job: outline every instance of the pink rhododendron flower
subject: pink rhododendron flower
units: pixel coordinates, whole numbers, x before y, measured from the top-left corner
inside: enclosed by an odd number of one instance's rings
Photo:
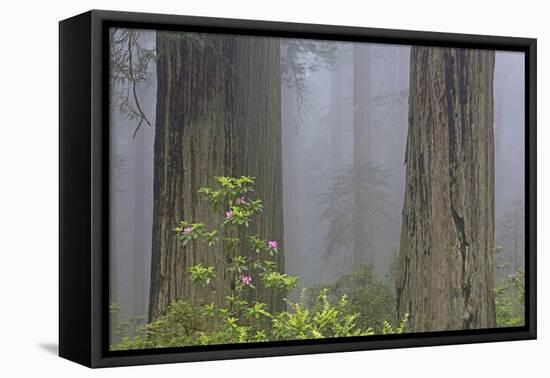
[[[269,240],[271,241],[268,241],[268,245],[270,249],[274,249],[278,247],[278,242],[273,240]]]
[[[183,229],[183,233],[186,234],[188,234],[192,232],[193,228],[191,227],[186,227]]]
[[[232,218],[233,214],[234,213],[230,210],[229,210],[225,212],[225,216],[227,220],[228,219]]]
[[[248,285],[250,285],[252,281],[252,277],[249,275],[242,275],[241,277],[240,275],[240,280],[243,284]]]

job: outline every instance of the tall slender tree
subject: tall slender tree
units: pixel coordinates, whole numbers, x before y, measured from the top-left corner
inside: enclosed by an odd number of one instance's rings
[[[367,220],[367,195],[365,188],[358,184],[360,180],[360,174],[362,169],[367,163],[371,161],[372,153],[372,143],[370,111],[371,84],[370,71],[370,51],[371,47],[367,44],[363,44],[355,43],[353,51],[354,81],[353,97],[354,101],[353,134],[354,138],[353,153],[353,173],[354,177],[353,194],[353,245],[352,264],[355,266],[362,263],[369,262],[373,262],[372,257],[368,253],[369,245],[368,230],[366,230]]]
[[[154,320],[164,313],[171,300],[183,298],[196,302],[213,302],[220,305],[229,291],[232,283],[229,278],[219,281],[216,288],[200,289],[188,284],[187,268],[199,262],[205,263],[206,247],[198,241],[182,246],[175,237],[173,229],[179,220],[200,221],[216,228],[217,218],[199,198],[197,191],[201,186],[211,185],[213,176],[251,175],[256,177],[257,195],[264,200],[264,215],[249,228],[250,232],[259,234],[263,237],[283,242],[282,181],[280,119],[280,47],[278,39],[165,32],[157,32],[157,103],[154,154],[154,209],[149,320]],[[282,299],[274,293],[256,292],[273,309],[282,308]],[[224,274],[220,263],[213,259],[207,263],[215,267],[219,276]],[[235,253],[247,255],[246,247],[241,245]],[[277,261],[279,271],[283,270],[282,254]]]
[[[491,291],[493,280],[494,209],[493,89],[494,51],[485,50],[422,47],[412,47],[410,67],[409,125],[406,156],[406,183],[400,249],[400,268],[397,281],[398,315],[409,314],[411,332],[495,327],[495,306]]]

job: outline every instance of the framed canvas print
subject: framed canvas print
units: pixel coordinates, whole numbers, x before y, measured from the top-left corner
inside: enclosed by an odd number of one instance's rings
[[[536,338],[536,41],[532,39],[101,11],[92,11],[60,22],[60,356],[91,367],[191,361],[527,339]]]

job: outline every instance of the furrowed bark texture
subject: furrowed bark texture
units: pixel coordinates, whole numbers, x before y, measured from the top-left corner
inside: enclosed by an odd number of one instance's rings
[[[235,52],[236,60],[234,64],[236,71],[235,85],[236,91],[233,98],[235,133],[234,140],[236,147],[234,154],[236,175],[251,175],[256,177],[257,197],[262,199],[264,208],[263,213],[256,217],[250,228],[246,230],[246,235],[257,234],[267,240],[276,240],[284,251],[284,236],[282,159],[281,107],[280,39],[239,37]],[[259,277],[253,274],[253,282],[256,289],[249,292],[249,300],[260,300],[266,303],[271,311],[279,311],[284,308],[283,297],[277,289],[267,289],[258,283]],[[247,256],[253,261],[261,256],[249,251],[246,244],[241,243],[238,253]],[[276,270],[284,273],[284,252],[282,252],[276,257],[271,259],[277,262]],[[245,241],[245,233],[241,231],[238,236]]]
[[[214,184],[213,176],[251,175],[256,177],[257,194],[264,202],[264,213],[257,218],[247,233],[283,242],[282,184],[280,118],[279,40],[217,35],[186,35],[181,33],[157,32],[157,47],[159,54],[157,65],[157,104],[154,155],[154,209],[149,320],[155,320],[166,311],[167,306],[175,299],[187,299],[195,303],[211,303],[222,304],[225,296],[229,294],[232,282],[224,267],[201,241],[195,241],[184,246],[176,239],[173,229],[179,220],[205,223],[210,230],[219,227],[221,220],[220,214],[215,214],[197,192],[200,187]],[[198,262],[216,267],[217,277],[224,277],[212,287],[200,288],[189,283],[187,269]],[[272,291],[262,298],[273,308],[282,308],[282,298]],[[245,255],[251,254],[242,244],[235,253]],[[282,254],[277,260],[279,271],[283,269]],[[257,298],[265,294],[259,290],[253,295]]]
[[[406,185],[400,246],[400,269],[397,280],[398,312],[399,317],[409,314],[409,332],[442,330],[486,328],[495,326],[495,306],[491,291],[493,280],[494,202],[493,94],[494,51],[485,50],[451,49],[427,47],[413,47],[411,51],[411,67],[409,109],[409,126],[406,156]]]

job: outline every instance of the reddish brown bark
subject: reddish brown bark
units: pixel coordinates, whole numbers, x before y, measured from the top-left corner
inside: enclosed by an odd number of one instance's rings
[[[411,53],[411,66],[409,112],[409,126],[406,157],[406,184],[400,250],[400,270],[397,281],[398,313],[400,317],[407,313],[410,317],[410,332],[495,327],[495,305],[491,292],[493,277],[494,209],[493,91],[494,51],[424,47],[413,47]]]
[[[220,222],[219,218],[197,194],[199,187],[214,184],[213,176],[251,175],[256,177],[258,196],[264,200],[264,215],[251,226],[249,233],[283,242],[283,233],[280,116],[279,41],[275,39],[213,35],[157,32],[158,61],[157,66],[157,110],[155,143],[154,202],[152,265],[149,317],[153,321],[165,311],[170,302],[176,299],[186,298],[194,302],[222,304],[230,289],[231,281],[224,269],[203,243],[193,242],[184,247],[176,239],[172,228],[182,219],[194,222],[203,222],[213,228]],[[200,262],[215,267],[219,278],[215,286],[203,289],[189,283],[187,268]],[[256,295],[260,296],[273,307],[282,306],[281,298],[273,293],[267,294],[259,291]],[[281,255],[278,260],[278,268],[282,272],[283,260]],[[242,247],[237,253],[247,255],[248,251]]]

